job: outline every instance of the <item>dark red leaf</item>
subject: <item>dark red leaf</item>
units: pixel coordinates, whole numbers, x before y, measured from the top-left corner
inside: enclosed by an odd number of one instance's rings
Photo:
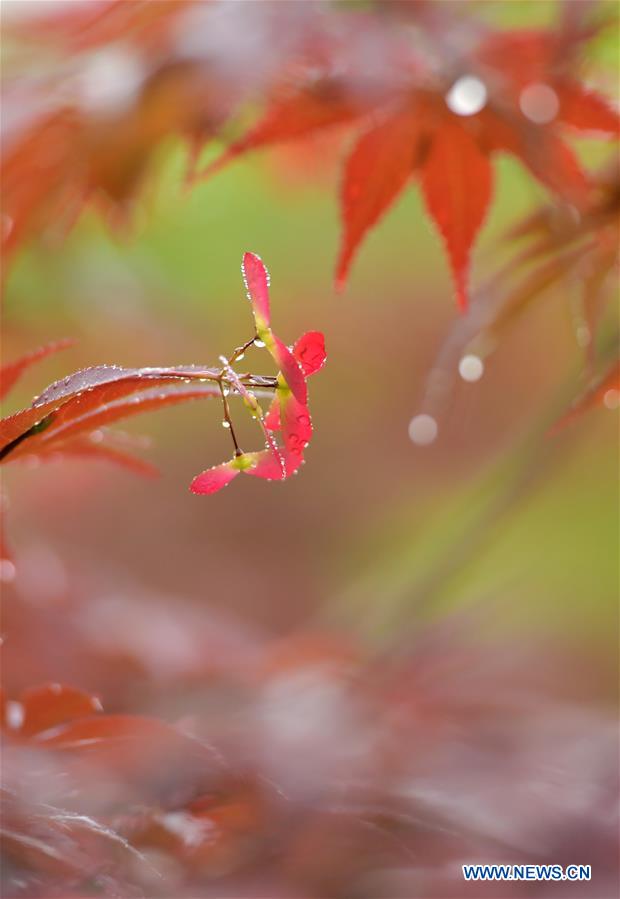
[[[248,152],[275,144],[308,136],[318,131],[351,121],[364,111],[364,105],[343,91],[339,85],[320,80],[308,87],[293,89],[271,102],[262,119],[244,135],[228,147],[225,152],[202,172],[201,176],[211,175],[236,158]]]
[[[32,453],[42,453],[52,447],[60,447],[63,452],[66,446],[65,441],[72,440],[76,435],[94,431],[117,421],[150,411],[196,399],[219,398],[221,394],[218,388],[212,384],[204,384],[196,383],[188,385],[178,381],[155,388],[149,388],[135,392],[129,396],[96,406],[92,406],[93,398],[88,402],[85,409],[76,402],[67,403],[58,413],[50,427],[29,439],[23,448],[23,452]]]
[[[339,258],[336,271],[336,283],[338,288],[344,287],[351,262],[355,252],[365,234],[389,208],[398,196],[412,174],[420,129],[419,119],[411,108],[383,119],[360,137],[345,165],[340,198],[343,233]]]
[[[109,409],[101,409],[142,389],[175,384],[182,386],[183,381],[198,381],[213,377],[215,370],[198,366],[128,369],[117,366],[100,366],[82,370],[53,384],[38,397],[33,406],[0,421],[0,451],[6,451],[10,444],[24,435],[34,426],[40,423],[47,424],[50,439],[56,428],[67,437],[69,424],[74,428],[73,433],[80,429],[76,422],[88,419],[87,426],[91,427],[122,417]],[[11,457],[15,458],[28,452],[28,438],[11,452]],[[158,398],[149,393],[145,398],[146,408],[151,409],[158,405]],[[129,408],[139,410],[140,396],[136,396],[135,405],[129,403],[125,408],[126,414],[131,414]],[[163,392],[161,396],[161,405],[171,402],[169,393]],[[214,395],[212,389],[205,385],[204,396]],[[48,421],[48,416],[58,410],[57,414]],[[184,393],[184,399],[193,397]],[[101,418],[94,417],[101,413]]]
[[[468,306],[468,291],[467,286],[470,252],[473,241],[483,221],[490,201],[492,189],[492,170],[488,159],[481,151],[472,136],[458,124],[448,122],[435,134],[430,152],[422,172],[422,187],[428,211],[443,236],[450,259],[456,286],[458,304],[463,311]]]
[[[30,737],[71,720],[91,716],[102,710],[101,702],[95,697],[79,689],[65,685],[51,683],[23,691],[18,700],[23,710],[23,720],[19,730],[19,736]]]
[[[542,132],[537,139],[530,142],[526,150],[520,152],[521,159],[537,178],[555,193],[578,206],[584,206],[588,197],[588,181],[576,156],[569,146],[553,132]]]
[[[560,107],[558,116],[560,121],[581,131],[590,132],[599,132],[612,135],[617,135],[620,128],[620,119],[617,112],[602,95],[591,89],[584,88],[577,82],[570,81],[564,84],[558,91]]]

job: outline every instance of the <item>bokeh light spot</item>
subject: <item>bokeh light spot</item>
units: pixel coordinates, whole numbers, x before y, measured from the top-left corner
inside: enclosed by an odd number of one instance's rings
[[[485,84],[476,76],[467,75],[460,78],[453,84],[445,98],[448,108],[458,116],[471,116],[481,111],[486,104],[488,95]]]
[[[104,113],[129,107],[133,102],[142,82],[144,73],[142,64],[134,50],[118,46],[95,52],[88,57],[79,76],[79,89],[82,106],[91,112]]]
[[[532,83],[523,89],[520,95],[519,104],[523,115],[535,124],[546,124],[556,119],[559,109],[559,101],[556,92],[548,85],[541,83]]]
[[[8,583],[14,580],[16,575],[16,568],[13,562],[7,559],[0,560],[0,581],[3,582]]]
[[[458,369],[462,379],[468,382],[476,382],[484,375],[484,363],[478,356],[470,354],[461,358]]]
[[[424,446],[432,444],[436,439],[438,432],[438,426],[436,420],[431,416],[427,414],[419,414],[412,418],[408,429],[409,437],[413,443],[420,446]]]

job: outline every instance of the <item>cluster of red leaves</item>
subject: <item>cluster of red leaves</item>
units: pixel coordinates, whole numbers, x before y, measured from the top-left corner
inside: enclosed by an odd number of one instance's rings
[[[234,434],[229,416],[228,395],[240,397],[261,428],[265,439],[265,450],[254,453],[243,453],[235,441],[235,455],[230,462],[204,472],[193,481],[191,488],[194,493],[212,493],[224,486],[240,471],[269,480],[283,480],[298,470],[312,434],[306,379],[322,367],[326,358],[323,334],[309,331],[290,350],[271,330],[267,271],[258,256],[246,252],[243,262],[244,275],[255,318],[255,335],[244,345],[243,350],[253,345],[266,347],[280,369],[277,377],[237,374],[232,365],[244,355],[239,349],[218,368],[207,368],[197,365],[130,369],[107,365],[81,370],[49,386],[30,407],[0,420],[0,460],[11,461],[27,457],[41,459],[63,455],[100,457],[126,466],[141,473],[151,473],[153,468],[118,446],[118,438],[106,429],[110,424],[139,413],[198,398],[219,398],[223,401],[227,424]],[[32,364],[67,345],[65,341],[44,347],[4,367],[0,372],[1,396],[5,395],[22,373]],[[274,397],[265,418],[256,395]],[[282,446],[278,445],[276,435],[282,433]]]
[[[161,878],[142,853],[127,840],[123,831],[131,831],[132,842],[141,845],[138,835],[150,817],[154,827],[167,790],[180,789],[183,782],[195,789],[213,779],[213,755],[207,747],[157,718],[123,715],[103,715],[100,700],[78,689],[53,683],[24,691],[16,701],[6,703],[3,709],[5,749],[12,772],[20,776],[20,760],[29,763],[39,758],[48,779],[45,792],[55,802],[43,801],[32,782],[24,792],[18,792],[10,779],[4,791],[3,843],[8,862],[7,880],[20,882],[17,872],[59,885],[70,895],[88,894],[93,888],[107,895],[138,895],[135,884],[146,877]],[[54,760],[82,793],[79,812],[72,807],[67,790],[54,785]],[[88,780],[100,776],[107,792],[105,815]],[[131,809],[136,818],[123,825],[116,807]],[[164,773],[170,765],[181,774]],[[64,806],[55,805],[62,795]]]
[[[586,363],[584,370],[587,382],[585,387],[575,398],[569,410],[555,425],[554,431],[596,406],[605,406],[611,409],[620,406],[620,367],[617,335],[597,352],[597,340],[600,322],[606,307],[616,299],[617,275],[620,259],[620,170],[616,160],[611,168],[607,168],[596,177],[590,203],[583,210],[542,208],[537,210],[509,233],[509,239],[526,239],[529,243],[511,264],[513,271],[524,265],[529,266],[529,271],[505,297],[486,334],[491,340],[532,302],[536,302],[547,289],[573,283],[580,289],[580,307],[574,316],[577,343],[585,349]]]
[[[506,237],[511,241],[526,241],[526,245],[501,273],[501,279],[510,283],[517,281],[516,286],[502,296],[490,327],[494,337],[531,303],[538,300],[545,290],[573,281],[580,288],[582,309],[579,317],[587,330],[582,332],[580,341],[591,357],[601,313],[613,295],[612,286],[619,261],[620,245],[620,168],[616,159],[613,165],[594,176],[589,204],[578,210],[571,206],[541,206],[512,229]],[[528,269],[519,283],[518,274],[524,268]]]
[[[343,286],[354,254],[366,232],[391,205],[413,176],[419,177],[428,213],[444,238],[454,274],[459,305],[467,306],[467,276],[471,246],[486,214],[492,194],[491,155],[501,151],[518,157],[537,179],[554,192],[581,207],[588,197],[588,179],[563,138],[566,129],[617,136],[619,125],[618,115],[598,93],[586,89],[570,74],[567,35],[537,32],[488,35],[469,57],[440,77],[415,67],[415,74],[393,96],[383,97],[370,112],[344,100],[341,91],[326,89],[326,84],[303,84],[283,100],[280,96],[269,105],[263,119],[233,145],[206,172],[210,172],[243,153],[286,139],[305,136],[329,125],[362,117],[368,122],[345,164],[341,192],[341,212],[344,230],[336,277]],[[527,115],[527,90],[536,98],[536,91],[553,106],[546,121],[538,121],[536,108]],[[485,92],[469,110],[468,90]]]
[[[569,409],[552,428],[553,433],[591,408],[603,405],[612,410],[619,406],[617,314],[613,315],[617,293],[617,274],[620,260],[620,170],[616,161],[611,167],[606,167],[593,178],[591,195],[587,205],[579,210],[569,204],[544,204],[516,224],[506,236],[508,246],[515,249],[506,263],[474,294],[470,314],[455,321],[444,341],[429,375],[424,407],[435,412],[449,394],[460,359],[469,354],[486,358],[497,347],[508,328],[535,304],[565,289],[576,302],[572,311],[576,343],[585,352],[580,387]]]
[[[613,895],[617,832],[607,805],[616,767],[613,726],[605,709],[583,708],[571,694],[574,688],[549,676],[549,655],[542,669],[530,656],[485,648],[471,641],[459,621],[458,638],[440,628],[429,629],[405,658],[372,658],[333,635],[296,637],[264,645],[246,668],[201,681],[197,713],[174,724],[153,716],[103,711],[97,696],[53,682],[22,691],[4,705],[4,879],[7,895],[117,896],[130,897],[251,896],[348,897],[352,895],[464,896],[460,865],[465,857],[546,863],[575,854],[575,835],[579,834],[579,862],[594,865],[592,895]],[[502,897],[523,895],[518,885],[508,885]],[[566,784],[586,798],[576,804]],[[575,739],[585,750],[575,754]]]
[[[220,132],[243,101],[265,106],[261,115],[203,174],[210,173],[245,153],[291,140],[300,140],[339,125],[361,128],[344,167],[340,200],[343,234],[335,279],[342,286],[363,236],[387,210],[412,177],[418,177],[428,212],[445,242],[461,308],[467,306],[469,255],[493,194],[491,158],[499,152],[514,155],[552,192],[581,208],[587,201],[591,184],[565,139],[571,131],[618,137],[618,114],[598,92],[583,85],[578,70],[580,48],[593,34],[591,27],[562,24],[556,31],[489,32],[470,21],[463,41],[463,24],[448,8],[429,12],[427,4],[414,5],[405,26],[397,17],[379,15],[380,10],[324,9],[317,4],[292,4],[283,16],[280,4],[262,3],[247,11],[256,36],[246,53],[233,52],[240,33],[234,3],[223,6],[232,19],[230,29],[222,28],[222,5],[108,0],[90,11],[82,5],[21,27],[22,36],[56,41],[86,56],[95,47],[114,46],[120,35],[149,61],[133,101],[104,111],[64,100],[11,135],[4,156],[6,248],[9,252],[50,225],[68,227],[88,197],[103,198],[111,210],[126,210],[159,143],[171,133],[187,136],[195,148]],[[214,29],[220,38],[217,49],[208,34]],[[16,103],[24,103],[21,91],[14,90]],[[411,41],[411,26],[418,30],[418,41]],[[191,31],[191,59],[186,45]]]

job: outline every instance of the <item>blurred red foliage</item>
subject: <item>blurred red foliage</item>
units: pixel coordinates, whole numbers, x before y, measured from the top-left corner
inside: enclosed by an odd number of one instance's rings
[[[578,860],[593,865],[593,879],[580,896],[612,895],[615,879],[615,824],[606,810],[616,789],[615,727],[602,706],[585,711],[575,698],[589,687],[580,677],[579,659],[574,657],[575,684],[557,680],[552,658],[543,668],[522,650],[484,647],[463,621],[426,629],[406,655],[374,656],[334,636],[292,637],[283,642],[257,642],[243,664],[208,675],[209,659],[197,675],[190,716],[176,708],[176,725],[145,715],[100,712],[97,699],[56,683],[25,691],[9,702],[5,738],[5,879],[13,896],[38,890],[38,895],[209,896],[350,896],[353,889],[363,895],[464,895],[459,863],[468,858],[541,862]],[[122,703],[122,692],[111,691],[109,666],[102,667],[101,687]],[[151,684],[151,698],[157,710],[170,691]],[[570,800],[577,786],[590,798],[577,806]],[[506,884],[501,895],[520,896],[520,886]],[[554,885],[540,884],[536,895],[550,895]]]
[[[265,114],[205,170],[209,173],[248,151],[307,136],[335,125],[359,123],[363,130],[345,165],[341,195],[343,235],[336,277],[342,287],[358,244],[414,175],[418,175],[429,214],[444,238],[454,276],[459,306],[467,307],[469,254],[492,197],[492,172],[488,158],[499,151],[516,155],[539,181],[580,208],[589,197],[589,180],[564,138],[572,130],[617,138],[619,118],[607,99],[580,81],[580,50],[597,29],[566,17],[555,31],[488,32],[472,20],[466,35],[451,11],[413,4],[409,26],[418,31],[413,42],[392,17],[351,9],[326,11],[317,4],[292,4],[283,15],[279,3],[253,4],[244,30],[254,30],[239,44],[240,10],[218,4],[119,0],[100,4],[72,4],[74,8],[23,23],[15,31],[23,39],[57,43],[83,55],[85,70],[69,102],[63,92],[41,103],[39,115],[8,130],[3,156],[5,251],[10,254],[36,233],[69,228],[88,199],[103,203],[113,219],[123,220],[159,144],[172,133],[184,136],[192,146],[192,160],[207,140],[234,128],[231,118],[243,103],[265,104]],[[8,83],[6,103],[15,116],[32,86]],[[104,70],[85,52],[104,45],[115,49]],[[118,41],[121,34],[126,45],[134,45],[133,57]],[[36,87],[28,105],[37,107]]]
[[[456,320],[450,329],[427,378],[427,389],[421,406],[429,412],[438,413],[450,392],[459,360],[473,354],[475,359],[483,359],[493,353],[519,317],[556,289],[569,285],[577,287],[579,306],[571,311],[576,344],[584,354],[584,363],[571,408],[552,429],[552,433],[595,406],[603,404],[615,409],[617,402],[618,339],[612,328],[602,331],[600,326],[606,311],[613,310],[616,293],[620,246],[620,169],[615,161],[594,176],[589,203],[580,210],[568,203],[543,205],[510,229],[504,242],[513,250],[507,262],[475,293],[469,316]]]
[[[338,634],[294,634],[277,642],[175,598],[83,595],[70,577],[58,587],[55,602],[45,603],[6,576],[10,598],[4,615],[6,692],[2,699],[4,884],[6,897],[238,897],[295,899],[386,896],[471,897],[460,875],[463,860],[592,863],[595,878],[573,897],[617,895],[617,737],[612,715],[582,672],[597,669],[574,652],[559,665],[550,653],[485,645],[463,620],[418,628],[406,645],[376,651]],[[118,227],[124,225],[162,146],[179,135],[189,145],[189,184],[254,150],[339,129],[357,129],[341,184],[342,241],[336,276],[342,286],[361,241],[411,180],[418,176],[428,213],[446,243],[460,308],[467,308],[469,256],[491,201],[494,154],[511,153],[554,195],[553,205],[534,212],[509,235],[530,242],[499,274],[492,291],[473,291],[471,308],[448,338],[450,352],[478,339],[491,342],[518,313],[568,274],[583,286],[585,318],[592,338],[617,260],[618,176],[585,173],[566,139],[577,131],[617,139],[618,114],[603,96],[585,84],[581,53],[600,25],[585,23],[586,3],[563,15],[556,30],[501,33],[461,17],[452,4],[432,2],[345,4],[101,0],[57,5],[5,25],[14,44],[69,56],[59,68],[6,78],[3,147],[3,247],[7,260],[35,237],[62,237],[91,201]],[[235,455],[193,479],[192,492],[213,494],[241,473],[280,481],[297,471],[312,435],[306,380],[326,362],[323,334],[309,331],[289,348],[271,329],[268,273],[258,256],[247,253],[242,264],[255,325],[253,336],[217,366],[91,367],[52,384],[27,408],[0,422],[2,461],[74,456],[104,458],[146,475],[153,472],[108,425],[135,414],[199,398],[220,399]],[[598,404],[618,405],[618,362],[589,349],[590,381],[559,425]],[[266,449],[247,453],[240,448],[228,403],[240,399],[258,426]],[[2,368],[2,397],[34,363],[68,343],[46,345]],[[278,370],[272,377],[235,371],[249,347],[266,348]],[[198,155],[215,138],[228,144],[216,161],[203,166]],[[507,882],[480,895],[522,897],[521,887]],[[287,601],[299,592],[297,572],[287,570]],[[558,895],[553,885],[540,883],[532,896]],[[35,582],[44,588],[48,571],[40,564]],[[520,265],[530,266],[524,281],[513,283]]]

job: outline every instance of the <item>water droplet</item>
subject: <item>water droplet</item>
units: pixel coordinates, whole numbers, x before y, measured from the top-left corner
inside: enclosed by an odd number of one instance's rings
[[[553,88],[543,83],[531,83],[520,92],[519,103],[523,115],[535,124],[547,124],[556,118],[559,110],[559,102],[557,94]]]
[[[432,444],[436,439],[438,432],[438,426],[436,420],[431,416],[427,414],[420,414],[411,419],[408,430],[411,441],[417,445],[424,446]]]
[[[459,78],[452,86],[446,95],[445,101],[449,109],[458,116],[471,116],[481,111],[486,104],[488,96],[486,86],[478,77],[471,75],[466,75]]]
[[[612,410],[618,409],[620,406],[620,391],[614,388],[613,388],[606,391],[603,398],[603,402],[606,408]]]
[[[475,382],[481,379],[484,372],[484,363],[477,355],[466,355],[460,359],[458,370],[462,379],[468,382]]]
[[[259,339],[255,339],[254,342],[254,346],[258,348],[263,348],[266,346],[265,342]]]
[[[222,423],[222,427],[228,429],[231,427],[230,422],[226,421],[228,420],[223,420]]]
[[[237,356],[236,355],[235,361],[240,361],[244,359],[245,355],[246,354],[242,353]]]

